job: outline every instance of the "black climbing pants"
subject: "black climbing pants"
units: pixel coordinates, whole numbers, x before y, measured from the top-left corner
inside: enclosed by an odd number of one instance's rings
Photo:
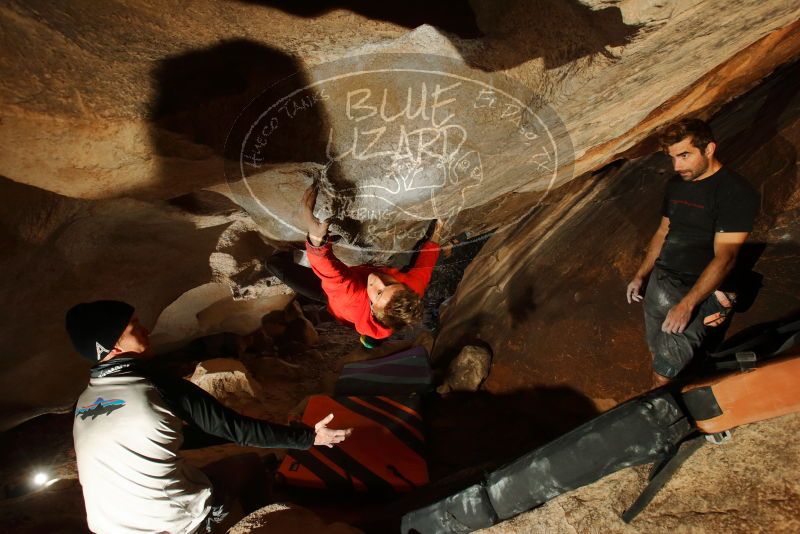
[[[725,317],[729,315],[731,308],[724,307],[713,293],[696,307],[689,323],[681,334],[674,334],[663,332],[661,327],[670,309],[677,304],[688,293],[692,286],[686,283],[676,276],[656,266],[650,275],[644,299],[644,314],[647,343],[653,358],[653,369],[657,374],[672,379],[688,364],[705,340],[709,326],[704,325],[704,319],[719,312]]]

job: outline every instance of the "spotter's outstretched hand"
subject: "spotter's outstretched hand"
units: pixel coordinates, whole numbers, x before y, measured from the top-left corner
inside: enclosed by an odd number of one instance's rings
[[[317,423],[314,428],[316,433],[314,443],[314,445],[321,446],[325,446],[332,448],[334,444],[339,443],[343,441],[352,434],[352,428],[344,429],[329,429],[326,425],[331,422],[334,417],[332,413]]]

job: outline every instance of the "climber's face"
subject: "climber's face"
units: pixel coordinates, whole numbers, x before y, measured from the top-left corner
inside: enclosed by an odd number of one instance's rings
[[[367,292],[371,305],[372,311],[376,313],[382,313],[386,305],[397,292],[405,289],[405,286],[393,278],[387,275],[380,275],[376,273],[372,273],[368,276],[367,285]]]

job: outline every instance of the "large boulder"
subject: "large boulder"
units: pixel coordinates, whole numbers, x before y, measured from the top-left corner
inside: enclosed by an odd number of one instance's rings
[[[469,345],[463,348],[450,364],[445,375],[443,383],[437,389],[437,393],[444,394],[452,391],[467,392],[477,391],[490,372],[492,353],[484,347]]]

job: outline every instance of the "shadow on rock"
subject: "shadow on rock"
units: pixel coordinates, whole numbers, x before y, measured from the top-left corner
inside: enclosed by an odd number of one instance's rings
[[[386,21],[411,29],[426,23],[463,38],[475,38],[481,35],[472,9],[468,0],[442,0],[435,2],[429,2],[425,0],[409,0],[404,2],[387,4],[365,0],[341,0],[334,2],[315,0],[307,0],[303,2],[296,2],[289,0],[239,0],[243,2],[276,8],[293,15],[309,18],[315,18],[334,10],[347,10],[361,15],[370,19]]]
[[[325,122],[320,106],[305,105],[301,112],[294,108],[280,109],[282,99],[304,89],[309,81],[303,73],[301,64],[283,52],[249,40],[239,39],[221,43],[214,47],[168,58],[158,63],[151,73],[154,97],[149,110],[152,143],[161,163],[157,175],[161,183],[188,176],[194,181],[181,189],[188,191],[224,181],[224,170],[230,174],[227,178],[234,181],[241,179],[238,162],[251,150],[255,139],[265,125],[259,123],[269,108],[274,114],[283,116],[280,127],[258,151],[258,165],[244,166],[245,173],[258,173],[261,165],[282,163],[323,161]],[[223,164],[213,165],[207,160],[224,159],[231,164],[229,169],[223,169]],[[292,120],[296,113],[302,113],[303,120]]]
[[[627,45],[639,31],[639,26],[625,24],[620,9],[616,7],[593,9],[576,0],[486,0],[469,3],[465,1],[424,2],[416,0],[399,4],[380,4],[359,0],[341,0],[337,2],[290,2],[282,0],[254,0],[250,2],[277,8],[292,14],[304,17],[316,17],[334,9],[345,9],[375,20],[385,20],[411,29],[427,23],[452,36],[452,43],[470,66],[493,72],[511,68],[536,58],[542,58],[546,69],[555,68],[583,57],[600,55],[610,58],[614,56],[607,48]]]
[[[479,467],[489,468],[498,466],[530,450],[548,442],[596,416],[599,412],[591,400],[572,388],[555,386],[538,388],[511,394],[495,395],[483,392],[471,393],[453,393],[430,402],[426,418],[428,423],[429,449],[429,463],[433,480],[467,469]]]
[[[351,519],[351,523],[367,532],[395,532],[399,530],[402,516],[406,513],[441,499],[482,479],[485,474],[558,437],[598,415],[598,411],[590,400],[573,389],[565,387],[544,387],[505,395],[494,395],[483,392],[473,393],[454,393],[431,400],[426,411],[427,431],[429,442],[428,461],[431,481],[429,485],[383,506],[366,507],[360,517]]]

